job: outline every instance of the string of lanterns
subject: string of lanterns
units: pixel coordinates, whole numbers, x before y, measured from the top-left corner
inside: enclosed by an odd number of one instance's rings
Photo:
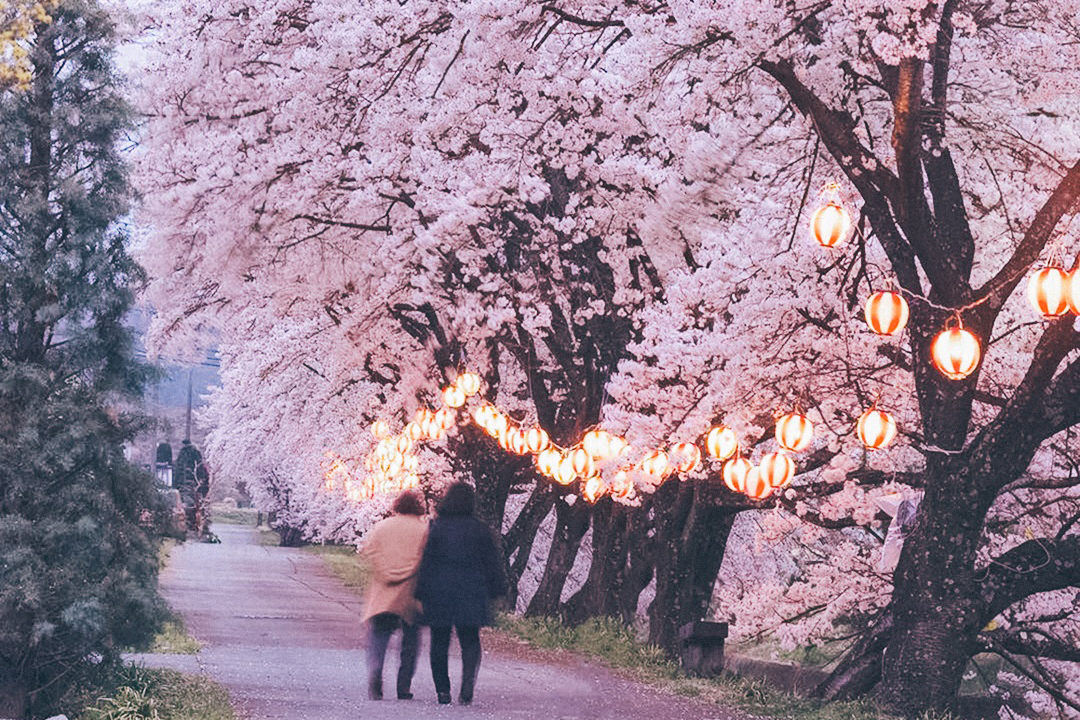
[[[627,462],[634,450],[625,439],[599,428],[588,431],[580,442],[569,448],[558,447],[540,425],[524,427],[488,401],[481,401],[470,413],[471,420],[508,452],[518,455],[532,454],[538,472],[565,487],[580,480],[583,496],[591,503],[606,493],[620,499],[632,498],[636,491],[634,477],[656,486],[675,473],[689,473],[702,465],[702,453],[696,443],[680,442],[645,452],[637,462]],[[343,460],[333,458],[323,477],[326,491],[340,487],[351,501],[367,499],[379,492],[394,492],[418,486],[419,461],[414,451],[418,441],[439,441],[459,420],[459,411],[481,391],[480,375],[466,370],[440,392],[444,407],[437,410],[421,408],[399,434],[391,434],[387,423],[377,419],[370,428],[378,443],[365,459],[366,478],[358,484]],[[787,453],[800,453],[813,443],[813,423],[799,410],[778,417],[774,434],[780,449],[763,455],[756,466],[743,456],[735,432],[722,424],[709,429],[703,442],[708,455],[722,464],[720,474],[727,488],[759,501],[791,482],[797,468]],[[1080,270],[1068,273],[1052,259],[1028,279],[1027,294],[1030,303],[1044,318],[1055,319],[1069,312],[1080,316]],[[958,309],[931,343],[931,359],[936,368],[949,379],[962,380],[974,372],[982,358],[979,339],[964,326]],[[852,234],[853,223],[840,198],[840,185],[831,182],[821,191],[822,203],[810,218],[810,234],[820,246],[833,249]],[[874,292],[863,305],[864,319],[874,334],[897,337],[905,330],[911,312],[904,296],[890,290]],[[895,419],[875,403],[856,422],[856,434],[868,450],[888,448],[898,434]],[[618,467],[609,480],[604,478],[603,470]]]

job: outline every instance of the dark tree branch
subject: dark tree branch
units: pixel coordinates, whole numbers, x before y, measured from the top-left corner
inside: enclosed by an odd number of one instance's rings
[[[1015,603],[1034,594],[1071,587],[1080,587],[1080,535],[1073,535],[1055,540],[1041,538],[1028,541],[998,556],[985,568],[981,586],[981,595],[985,609],[983,615],[987,622]]]

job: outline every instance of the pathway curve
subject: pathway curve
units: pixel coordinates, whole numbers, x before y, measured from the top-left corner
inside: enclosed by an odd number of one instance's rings
[[[176,547],[161,580],[162,591],[172,608],[183,616],[190,633],[204,644],[197,656],[142,655],[135,658],[149,666],[164,666],[204,673],[228,688],[241,720],[348,720],[490,718],[553,720],[670,720],[734,720],[739,717],[718,707],[666,694],[631,682],[602,667],[572,657],[550,662],[526,649],[509,652],[486,648],[473,706],[438,706],[427,662],[428,634],[422,637],[421,656],[413,688],[416,700],[369,702],[366,691],[360,600],[331,575],[321,558],[301,550],[259,546],[250,527],[221,525],[214,528],[222,544],[187,543]],[[385,684],[392,690],[397,664],[396,638],[388,653]],[[452,652],[451,677],[456,691],[461,662]]]

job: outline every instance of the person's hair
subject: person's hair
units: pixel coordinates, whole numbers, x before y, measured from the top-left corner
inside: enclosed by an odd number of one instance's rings
[[[470,484],[463,482],[457,482],[448,487],[438,507],[438,516],[470,516],[474,513],[475,491]]]
[[[395,514],[404,515],[424,516],[425,512],[424,501],[418,493],[410,490],[402,491],[395,500],[392,506],[392,510]]]

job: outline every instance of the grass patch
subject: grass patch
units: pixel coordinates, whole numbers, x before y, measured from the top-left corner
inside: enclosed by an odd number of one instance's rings
[[[162,630],[155,636],[148,651],[153,653],[180,654],[197,654],[201,649],[201,643],[188,633],[182,618],[175,616],[164,623]]]
[[[678,695],[697,698],[723,706],[735,707],[756,715],[797,720],[884,720],[891,717],[869,700],[827,703],[781,691],[768,685],[764,681],[725,674],[717,678],[705,679],[689,677],[657,647],[640,642],[632,632],[616,620],[604,618],[591,620],[576,628],[566,628],[558,620],[547,618],[527,618],[503,614],[498,621],[499,629],[538,648],[565,650],[594,658],[613,668],[625,671],[634,679]]]
[[[225,504],[220,503],[211,504],[211,513],[210,515],[211,523],[241,525],[255,527],[258,523],[259,511],[253,508],[235,508]]]
[[[74,715],[75,720],[235,720],[235,714],[230,704],[227,691],[220,685],[202,676],[189,675],[171,670],[153,670],[135,666],[124,666],[110,679],[106,686],[92,691],[83,711]]]
[[[276,531],[263,526],[261,526],[256,529],[257,535],[257,543],[259,546],[272,547],[279,547],[281,544],[280,534]]]
[[[303,549],[321,557],[333,574],[347,587],[362,593],[368,585],[371,575],[371,569],[353,546],[325,545],[310,545]]]

